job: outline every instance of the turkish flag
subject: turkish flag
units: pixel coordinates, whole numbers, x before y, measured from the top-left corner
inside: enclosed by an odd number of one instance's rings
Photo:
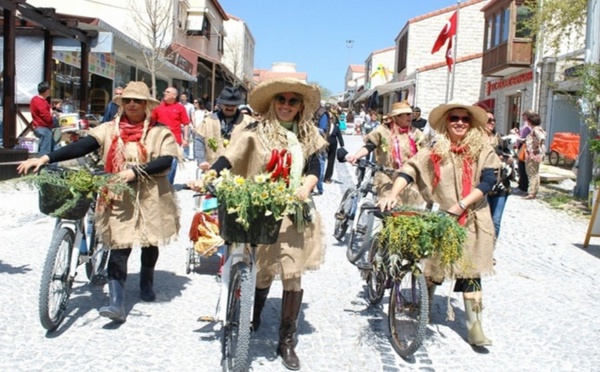
[[[454,62],[453,58],[452,39],[450,39],[448,43],[448,45],[446,53],[446,62],[449,70],[451,73]]]
[[[454,12],[452,16],[448,20],[441,31],[432,49],[431,54],[433,54],[440,50],[447,40],[452,38],[456,34],[457,26],[457,12]]]

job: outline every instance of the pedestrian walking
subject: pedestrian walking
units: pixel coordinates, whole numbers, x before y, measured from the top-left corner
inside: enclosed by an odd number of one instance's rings
[[[540,165],[546,152],[545,145],[546,133],[540,125],[542,120],[538,114],[532,114],[529,118],[529,122],[531,127],[531,131],[526,138],[524,146],[526,146],[525,164],[528,181],[528,185],[527,196],[523,197],[526,199],[536,199],[539,188],[540,180],[539,171]]]
[[[178,154],[177,142],[169,129],[157,124],[151,117],[152,109],[160,103],[152,97],[146,84],[142,82],[130,82],[121,95],[113,98],[119,109],[114,120],[91,129],[86,137],[39,158],[31,158],[17,166],[19,173],[26,173],[32,168],[37,172],[42,165],[76,158],[100,149],[106,172],[117,174],[134,189],[133,196],[125,192],[120,199],[113,199],[110,204],[99,203],[96,209],[96,227],[104,242],[111,250],[107,266],[110,304],[99,309],[100,315],[122,323],[127,319],[124,304],[124,289],[128,272],[128,259],[133,247],[141,247],[140,296],[143,301],[154,301],[156,297],[153,287],[155,266],[159,255],[159,248],[177,237],[180,225],[178,207],[173,189],[166,177],[173,160]]]
[[[262,122],[255,122],[235,133],[231,144],[211,168],[219,172],[226,168],[241,176],[249,178],[264,171],[273,149],[285,149],[292,154],[290,180],[290,185],[295,191],[299,200],[309,200],[311,191],[317,183],[320,171],[318,153],[324,150],[326,142],[312,121],[312,116],[319,105],[320,93],[318,89],[293,78],[280,78],[265,81],[252,90],[249,101],[254,110],[264,115]],[[281,356],[283,365],[290,370],[300,370],[300,361],[295,350],[296,345],[295,336],[298,329],[297,324],[302,302],[303,292],[301,282],[303,271],[318,268],[322,262],[323,248],[320,217],[314,208],[310,214],[314,216],[302,232],[289,218],[283,219],[278,242],[272,245],[260,246],[257,252],[257,272],[253,324],[254,331],[258,330],[262,311],[273,280],[277,277],[282,278],[283,294],[277,354]],[[192,188],[196,189],[202,186],[201,180],[189,183]]]
[[[476,346],[489,346],[493,342],[484,335],[482,323],[482,276],[493,274],[494,229],[490,212],[485,196],[494,186],[496,179],[495,173],[500,166],[500,161],[486,138],[485,127],[487,120],[487,113],[482,109],[475,106],[452,103],[439,105],[429,114],[430,124],[437,134],[436,141],[433,147],[423,149],[404,164],[389,194],[377,202],[382,209],[392,209],[397,203],[396,197],[410,184],[415,183],[426,202],[439,204],[440,209],[456,216],[460,225],[465,226],[467,233],[467,239],[461,259],[454,265],[451,274],[456,280],[454,291],[463,293],[469,344]],[[433,258],[426,263],[425,274],[428,278],[428,291],[431,300],[437,285],[450,273],[438,272],[438,266]]]

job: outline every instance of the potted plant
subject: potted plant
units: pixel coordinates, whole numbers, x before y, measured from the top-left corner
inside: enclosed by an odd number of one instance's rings
[[[424,258],[433,258],[438,259],[442,269],[447,269],[462,257],[462,248],[467,236],[464,228],[459,225],[455,217],[443,212],[432,212],[412,209],[405,206],[391,214],[393,215],[386,218],[378,238],[383,251],[378,255],[379,259],[376,263],[380,269],[393,277],[397,276],[400,267],[405,259],[415,262]]]

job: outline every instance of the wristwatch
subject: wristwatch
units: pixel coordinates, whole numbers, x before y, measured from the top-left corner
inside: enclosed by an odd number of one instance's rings
[[[467,207],[462,200],[459,200],[458,203],[457,203],[462,210],[466,210],[467,208]]]

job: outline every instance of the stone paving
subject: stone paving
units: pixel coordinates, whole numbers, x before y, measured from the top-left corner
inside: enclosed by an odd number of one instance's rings
[[[379,307],[369,307],[365,299],[365,288],[357,269],[346,261],[344,246],[333,238],[333,215],[343,191],[352,184],[354,173],[350,165],[337,163],[334,183],[325,185],[325,194],[314,198],[326,225],[328,247],[324,263],[320,270],[308,273],[303,278],[304,298],[300,317],[297,349],[304,371],[596,371],[600,357],[600,322],[597,317],[600,306],[599,275],[600,238],[592,238],[589,249],[582,249],[588,221],[556,211],[539,202],[510,197],[505,212],[501,235],[496,250],[496,276],[484,279],[484,327],[495,346],[476,351],[467,344],[462,299],[450,292],[450,283],[445,283],[436,293],[433,306],[433,322],[429,326],[424,344],[412,358],[405,360],[397,356],[390,345],[387,327],[387,297]],[[210,258],[188,275],[185,270],[186,248],[190,245],[187,235],[194,209],[193,192],[178,188],[182,226],[179,241],[161,250],[155,281],[157,302],[145,303],[138,298],[139,251],[133,253],[129,261],[130,272],[126,286],[127,322],[119,326],[99,317],[97,309],[108,301],[107,288],[96,288],[86,282],[84,269],[80,268],[66,319],[56,332],[48,333],[41,327],[38,317],[38,290],[40,277],[53,227],[53,219],[39,213],[36,191],[25,187],[15,189],[13,183],[0,183],[0,229],[2,236],[0,247],[0,371],[93,371],[116,370],[139,371],[220,371],[220,325],[197,321],[200,316],[213,314],[220,287],[215,277],[217,262]],[[264,311],[262,327],[251,340],[252,371],[286,371],[275,353],[280,312],[281,284],[275,282]],[[180,185],[195,175],[195,164],[188,161],[178,173],[176,183]],[[360,146],[360,136],[345,136],[350,154]],[[456,321],[446,321],[447,295],[456,313]]]

